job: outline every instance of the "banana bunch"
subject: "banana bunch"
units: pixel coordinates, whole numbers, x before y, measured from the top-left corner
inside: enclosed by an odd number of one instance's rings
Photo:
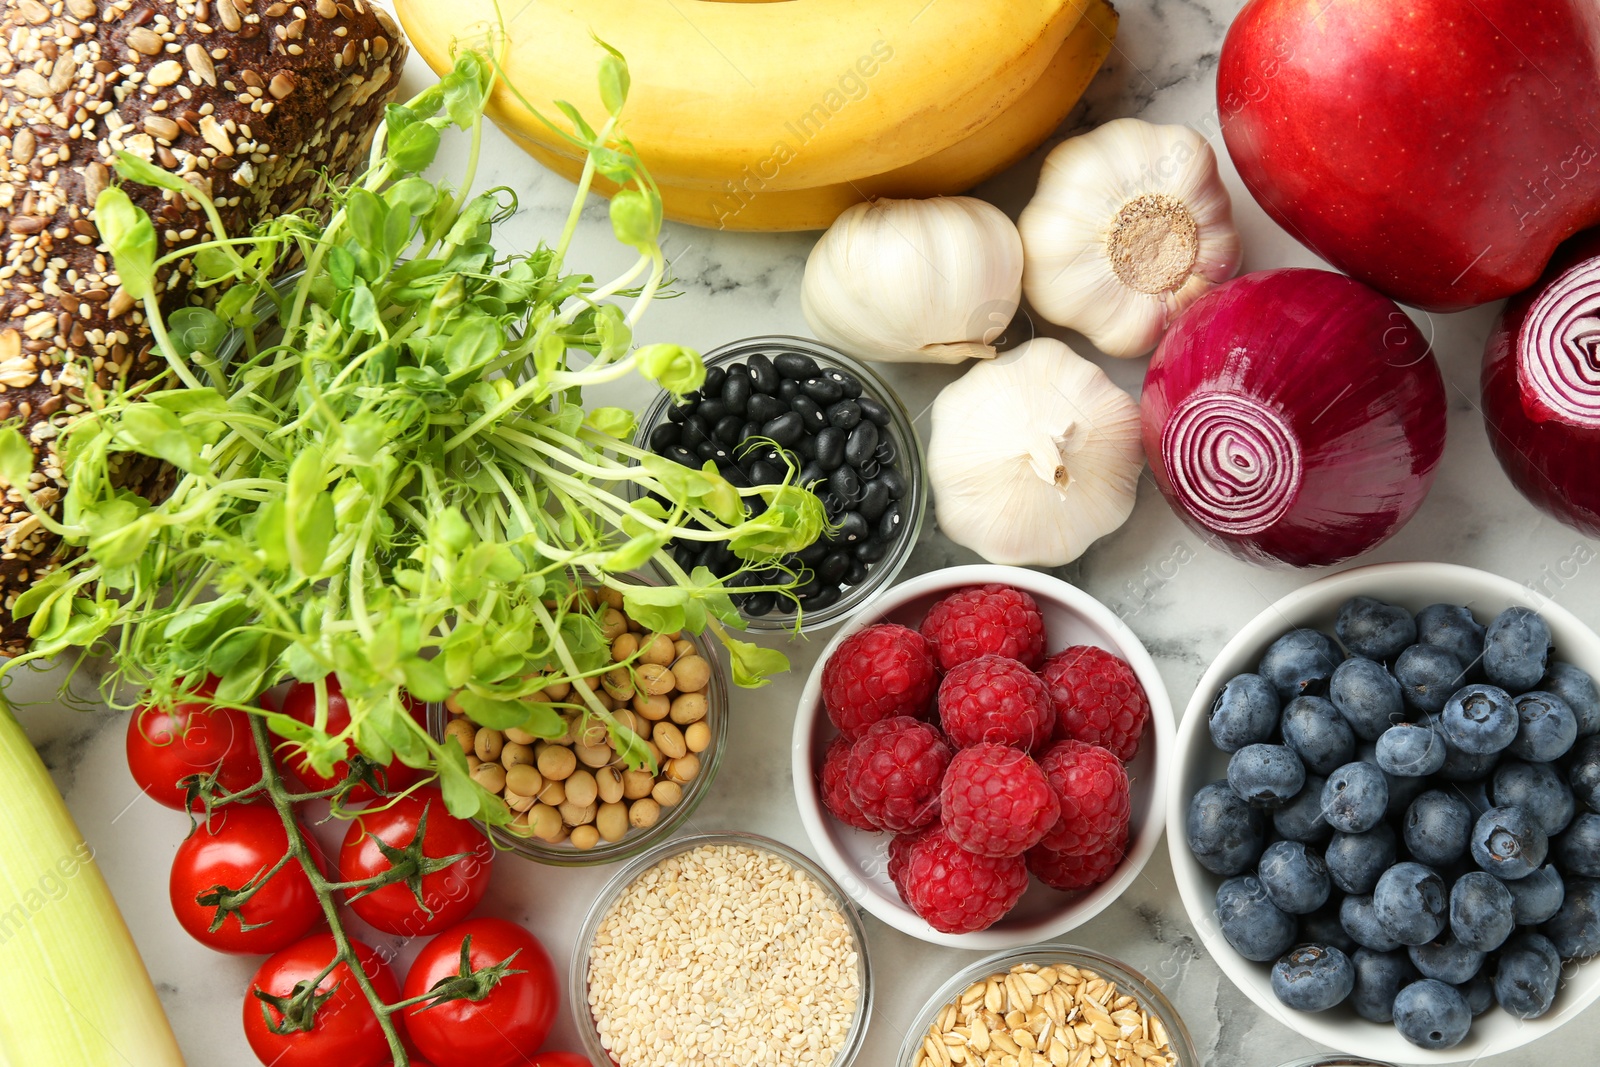
[[[792,0],[752,3],[721,0],[531,0],[523,7],[504,5],[504,72],[523,97],[534,102],[568,100],[584,115],[604,114],[595,80],[602,38],[627,58],[632,84],[624,122],[630,139],[660,186],[668,218],[732,231],[824,229],[848,206],[876,196],[927,197],[961,192],[1018,161],[1059,127],[1110,52],[1118,19],[1108,0]],[[436,71],[449,69],[453,42],[470,40],[501,24],[495,0],[397,0],[396,7],[413,46]],[[533,157],[571,180],[583,169],[580,153],[518,105],[502,86],[489,106],[493,119]]]

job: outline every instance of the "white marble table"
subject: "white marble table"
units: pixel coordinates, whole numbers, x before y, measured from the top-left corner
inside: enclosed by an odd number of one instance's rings
[[[166,900],[168,863],[185,830],[185,818],[142,797],[124,766],[123,718],[61,711],[49,704],[58,673],[24,678],[16,692],[46,702],[21,712],[123,907],[192,1067],[242,1067],[255,1062],[241,1034],[241,995],[257,960],[218,956],[192,942],[176,924]],[[1454,315],[1414,314],[1435,347],[1450,393],[1449,444],[1432,494],[1413,524],[1368,560],[1439,559],[1483,568],[1528,582],[1600,628],[1600,572],[1594,543],[1536,513],[1511,489],[1490,454],[1476,402],[1481,347],[1495,308]],[[1061,574],[1120,611],[1153,653],[1180,711],[1205,666],[1234,631],[1272,599],[1317,577],[1316,573],[1260,571],[1205,547],[1171,513],[1147,475],[1132,519]],[[1217,52],[1239,0],[1128,0],[1115,54],[1061,132],[1062,136],[1120,116],[1191,125],[1210,138],[1221,157],[1245,243],[1245,269],[1318,264],[1316,259],[1268,220],[1238,183],[1217,135],[1214,89]],[[1321,1049],[1265,1016],[1219,974],[1185,918],[1163,848],[1123,899],[1072,937],[1080,943],[1121,957],[1154,978],[1181,1011],[1207,1064],[1217,1067],[1270,1067]],[[669,340],[708,349],[751,334],[808,332],[799,307],[799,282],[813,235],[731,235],[673,225],[666,240],[683,296],[654,305],[642,324],[641,341]],[[792,798],[787,746],[796,699],[821,641],[786,641],[794,671],[765,690],[736,693],[730,748],[709,798],[692,819],[693,830],[743,828],[809,850]],[[907,1022],[929,994],[973,955],[924,945],[867,919],[877,1001],[862,1066],[891,1067]],[[570,871],[538,866],[509,856],[500,861],[483,911],[521,921],[542,938],[564,970],[576,924],[608,869]],[[572,189],[490,132],[481,185],[504,184],[517,191],[523,209],[501,234],[506,246],[528,246],[558,233]],[[611,239],[603,203],[595,200],[587,210],[569,265],[607,278],[632,258]],[[1559,1033],[1496,1061],[1506,1067],[1527,1067],[1600,1044],[1600,1012],[1593,1011]],[[886,370],[926,434],[926,409],[954,368],[899,366]],[[1044,150],[977,191],[1015,216],[1031,193]],[[906,575],[977,559],[938,536],[931,523]],[[1121,385],[1136,393],[1147,361],[1098,359]],[[551,1045],[577,1049],[571,1017],[563,1017]],[[1009,337],[1020,341],[1036,328],[1020,316]],[[424,69],[414,62],[407,86],[422,86]],[[1088,354],[1082,339],[1040,324]],[[620,398],[638,404],[647,396],[641,388]]]

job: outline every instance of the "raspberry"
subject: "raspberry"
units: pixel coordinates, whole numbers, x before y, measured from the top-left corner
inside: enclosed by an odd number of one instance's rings
[[[1137,752],[1150,711],[1149,699],[1130,665],[1107,650],[1092,646],[1073,646],[1051,656],[1040,672],[1049,692],[1056,714],[1055,739],[1072,739],[1105,747],[1123,761],[1131,760]]]
[[[951,743],[959,748],[985,742],[1005,744],[1034,751],[1049,743],[1056,718],[1043,681],[1018,661],[995,655],[985,655],[957,666],[946,675],[939,688],[938,705],[940,720]]]
[[[1069,855],[1051,850],[1041,845],[1031,849],[1024,855],[1026,868],[1046,885],[1056,890],[1067,891],[1091,888],[1104,882],[1115,872],[1125,854],[1127,842],[1121,841],[1082,856]]]
[[[887,874],[904,901],[906,892],[903,880],[905,869],[909,859],[912,846],[924,835],[938,832],[938,826],[932,826],[913,833],[895,835],[890,839],[887,850]]]
[[[940,793],[941,820],[947,835],[961,847],[983,856],[1000,857],[1018,856],[1037,843],[1059,821],[1059,801],[1040,767],[1024,752],[1004,745],[982,744],[961,750],[953,758],[944,776]]]
[[[869,822],[851,797],[848,790],[847,762],[852,743],[847,737],[839,736],[831,743],[825,756],[819,778],[821,795],[825,808],[838,820],[848,825],[859,829],[875,831],[876,827]]]
[[[1009,912],[1026,889],[1029,878],[1022,856],[1000,858],[979,856],[958,846],[941,828],[934,828],[914,839],[909,846],[902,873],[902,895],[908,905],[935,929],[947,933],[963,933],[986,929]]]
[[[941,670],[949,671],[961,664],[985,655],[998,655],[1018,660],[1030,669],[1038,669],[1044,658],[1045,634],[1042,615],[1036,603],[1027,593],[1009,586],[989,584],[960,590],[935,603],[922,623],[922,634],[932,648]]]
[[[902,833],[922,828],[937,819],[939,786],[951,756],[951,748],[932,725],[902,715],[875,723],[851,744],[845,775],[849,794],[868,823],[879,829]]]
[[[830,720],[845,736],[854,739],[873,723],[898,715],[927,718],[939,679],[931,650],[921,634],[900,625],[882,624],[866,628],[843,641],[825,663],[822,676],[822,695]]]
[[[1123,764],[1105,748],[1069,740],[1056,743],[1038,762],[1059,802],[1061,818],[1042,840],[1044,847],[1073,856],[1086,856],[1112,842],[1125,843],[1129,830],[1130,810],[1129,782]]]

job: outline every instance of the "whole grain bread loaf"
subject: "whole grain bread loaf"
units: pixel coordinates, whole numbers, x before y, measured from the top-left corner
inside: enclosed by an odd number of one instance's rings
[[[241,235],[260,219],[304,207],[321,181],[359,168],[398,80],[408,48],[389,15],[365,0],[5,0],[0,18],[0,223],[5,251],[0,266],[0,421],[19,419],[39,458],[31,485],[38,499],[55,507],[65,487],[54,444],[62,426],[79,412],[83,381],[146,377],[165,365],[151,344],[142,309],[122,290],[91,213],[118,151],[128,151],[187,179],[214,198],[229,232]],[[0,506],[0,651],[25,647],[25,630],[9,614],[15,597],[51,568],[58,545],[10,488]],[[155,221],[163,253],[209,238],[206,216],[173,192],[129,184],[128,193]],[[163,309],[168,312],[193,300],[187,261],[164,279]],[[163,474],[153,465],[121,472],[127,485],[157,493]]]

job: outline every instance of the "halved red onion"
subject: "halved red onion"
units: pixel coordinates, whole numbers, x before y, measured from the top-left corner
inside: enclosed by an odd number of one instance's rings
[[[1153,358],[1140,398],[1144,443],[1158,486],[1181,518],[1214,545],[1252,562],[1315,566],[1335,564],[1369,550],[1395,533],[1416,513],[1426,495],[1445,442],[1446,399],[1442,379],[1426,339],[1396,304],[1359,282],[1327,271],[1295,268],[1250,273],[1219,286],[1191,306],[1168,331]]]
[[[1492,448],[1511,481],[1532,502],[1551,515],[1591,535],[1600,535],[1600,232],[1580,234],[1559,251],[1539,284],[1509,301],[1488,338],[1482,372],[1483,408]]]

